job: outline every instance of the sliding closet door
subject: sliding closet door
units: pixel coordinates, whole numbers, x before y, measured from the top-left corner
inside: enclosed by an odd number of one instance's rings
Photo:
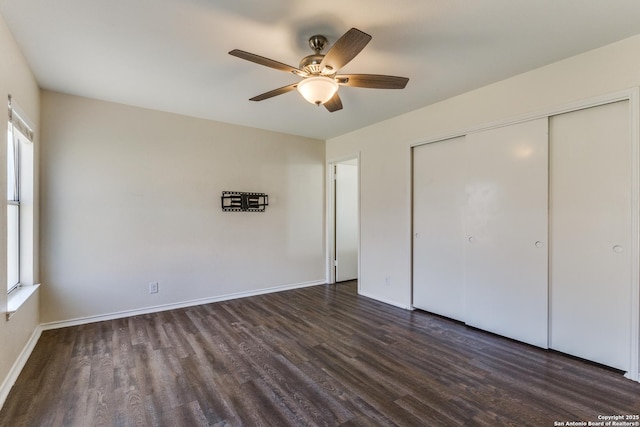
[[[548,346],[548,250],[547,246],[548,224],[548,122],[546,118],[470,134],[466,138],[467,157],[466,216],[467,233],[465,246],[466,262],[466,323],[476,327],[544,348]]]
[[[414,147],[413,152],[413,217],[414,235],[413,258],[413,306],[422,309],[459,320],[464,320],[464,211],[465,191],[464,168],[464,137]]]
[[[550,347],[554,349],[627,371],[630,365],[631,286],[632,262],[632,167],[629,110],[629,101],[623,101],[551,117],[550,122],[550,265]]]

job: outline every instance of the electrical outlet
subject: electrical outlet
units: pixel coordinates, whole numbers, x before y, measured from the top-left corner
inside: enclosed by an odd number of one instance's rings
[[[150,295],[151,294],[157,293],[159,292],[158,287],[158,282],[149,282],[148,286]]]

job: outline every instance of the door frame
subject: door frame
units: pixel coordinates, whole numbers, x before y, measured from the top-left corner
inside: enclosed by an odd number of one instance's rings
[[[327,178],[326,186],[327,190],[327,226],[326,228],[327,232],[326,239],[327,243],[326,252],[326,279],[328,284],[336,284],[336,278],[335,262],[336,257],[336,220],[335,216],[336,202],[335,186],[336,180],[335,167],[337,164],[355,160],[357,169],[357,214],[358,218],[357,233],[357,266],[358,292],[360,292],[360,286],[361,246],[361,191],[360,152],[331,160],[327,164],[326,174]]]
[[[410,152],[413,152],[412,148],[418,146],[462,136],[475,132],[509,125],[545,117],[550,117],[561,114],[625,100],[629,101],[630,126],[632,159],[632,240],[631,255],[633,259],[631,285],[631,333],[630,368],[629,372],[625,373],[625,377],[640,383],[640,87],[633,87],[627,89],[585,99],[516,116],[457,130],[431,138],[420,140],[410,144]],[[413,219],[412,217],[411,237],[410,241],[413,242]],[[413,274],[413,247],[411,270]],[[413,195],[411,201],[411,209],[413,213]],[[412,296],[413,294],[413,280],[412,282]]]

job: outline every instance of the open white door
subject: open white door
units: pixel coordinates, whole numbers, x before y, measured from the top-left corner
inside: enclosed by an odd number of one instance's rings
[[[335,164],[335,269],[335,277],[337,282],[357,279],[358,271],[358,169],[357,159]]]

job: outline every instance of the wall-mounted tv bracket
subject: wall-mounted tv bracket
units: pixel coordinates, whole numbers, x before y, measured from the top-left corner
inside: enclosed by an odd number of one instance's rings
[[[266,207],[268,204],[268,195],[263,193],[243,192],[227,191],[223,191],[221,198],[222,211],[239,212],[264,212]]]

